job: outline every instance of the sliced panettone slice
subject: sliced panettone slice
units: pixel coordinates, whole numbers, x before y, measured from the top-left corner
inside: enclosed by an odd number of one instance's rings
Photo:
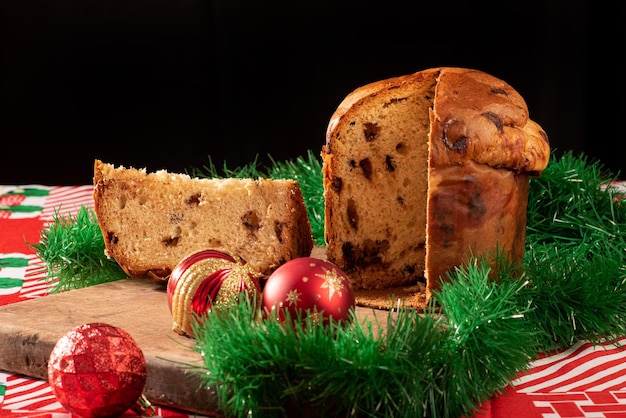
[[[150,173],[143,169],[118,167],[96,160],[94,166],[94,209],[105,241],[106,255],[114,258],[129,276],[140,278],[144,277],[165,282],[173,269],[183,258],[207,248],[227,251],[240,257],[261,275],[262,279],[283,263],[293,258],[310,255],[313,245],[311,228],[299,183],[291,180],[255,179],[201,179],[162,170]]]

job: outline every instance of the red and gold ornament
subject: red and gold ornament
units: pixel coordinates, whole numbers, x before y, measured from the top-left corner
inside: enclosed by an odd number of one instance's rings
[[[123,329],[103,323],[88,323],[76,327],[63,336],[54,347],[48,362],[48,380],[55,397],[68,411],[83,418],[98,418],[118,416],[130,409],[134,409],[140,402],[146,379],[146,363],[143,353],[132,337]]]
[[[238,302],[242,292],[260,307],[261,291],[258,279],[259,275],[240,258],[227,252],[211,249],[207,249],[190,255],[181,261],[173,270],[169,279],[167,288],[169,309],[173,317],[173,330],[179,334],[193,337],[193,321],[198,317],[211,310],[224,308],[234,302]]]
[[[348,278],[344,272],[335,265],[327,261],[312,257],[300,257],[288,261],[275,270],[268,278],[263,290],[262,305],[266,316],[271,316],[273,311],[281,321],[285,321],[288,315],[293,321],[299,314],[302,319],[312,314],[314,322],[328,323],[330,317],[335,321],[346,321],[351,318],[350,313],[355,308],[355,296]]]

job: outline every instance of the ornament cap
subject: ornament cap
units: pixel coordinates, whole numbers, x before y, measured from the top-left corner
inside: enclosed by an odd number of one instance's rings
[[[132,411],[141,416],[152,417],[156,415],[156,409],[146,397],[143,393],[132,407],[131,406]]]

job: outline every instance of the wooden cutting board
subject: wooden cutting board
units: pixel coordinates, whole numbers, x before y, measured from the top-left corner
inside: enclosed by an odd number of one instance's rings
[[[0,307],[0,370],[47,380],[47,363],[51,352],[59,339],[76,326],[93,322],[101,322],[124,329],[133,337],[143,352],[147,362],[147,376],[144,394],[153,404],[177,408],[205,415],[216,415],[217,405],[215,391],[210,388],[200,390],[201,381],[194,367],[202,367],[200,354],[194,351],[195,340],[179,335],[172,330],[172,319],[167,302],[166,287],[147,280],[127,279],[30,300]],[[384,324],[387,314],[367,308],[357,307],[357,316],[361,319]]]

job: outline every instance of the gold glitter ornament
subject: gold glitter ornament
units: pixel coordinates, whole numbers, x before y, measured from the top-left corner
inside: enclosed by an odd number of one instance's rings
[[[261,276],[240,258],[236,256],[223,251],[208,249],[190,255],[184,259],[175,267],[170,276],[167,287],[169,308],[173,318],[173,329],[177,334],[193,337],[193,322],[195,318],[214,309],[224,309],[233,303],[237,303],[242,292],[260,307],[261,291],[258,279]]]

